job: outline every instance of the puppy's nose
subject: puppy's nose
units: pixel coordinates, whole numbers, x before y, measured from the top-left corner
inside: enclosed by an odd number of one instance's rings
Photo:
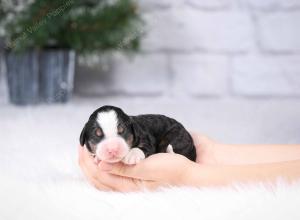
[[[126,152],[126,143],[120,138],[110,138],[101,142],[98,149],[96,153],[101,160],[107,161],[119,159],[125,156]]]
[[[119,151],[119,147],[117,146],[115,147],[111,147],[107,148],[107,152],[109,156],[114,157],[118,155]]]
[[[121,146],[120,147],[120,143],[116,141],[112,140],[113,141],[107,141],[103,146],[105,150],[104,150],[109,157],[117,157],[119,155]]]

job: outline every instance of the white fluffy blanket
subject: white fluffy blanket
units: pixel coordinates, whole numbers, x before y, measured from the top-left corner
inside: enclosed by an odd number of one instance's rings
[[[277,219],[300,220],[300,183],[289,187],[283,183],[272,189],[261,185],[244,186],[238,185],[232,188],[214,188],[208,189],[182,188],[162,189],[158,192],[122,193],[109,193],[97,191],[86,183],[77,164],[77,152],[78,138],[84,122],[89,114],[100,103],[85,107],[84,103],[64,106],[45,106],[33,108],[20,108],[8,106],[0,106],[0,220],[68,220],[87,219],[91,220],[130,219],[152,219],[186,219],[218,220]],[[235,123],[226,123],[219,118],[214,128],[219,128],[223,123],[226,129],[215,129],[212,134],[225,132],[231,130],[234,134],[235,128]],[[214,123],[210,122],[204,123],[207,114],[197,113],[206,108],[199,107],[195,113],[204,117],[198,120],[207,127]],[[237,129],[244,128],[244,122],[239,118],[240,125]],[[168,106],[164,109],[159,112],[172,112]],[[295,113],[291,121],[298,121]],[[244,129],[248,138],[254,138]],[[211,120],[219,115],[215,111]],[[188,114],[183,114],[176,113],[177,117]],[[252,129],[258,134],[260,129]],[[288,130],[291,136],[297,136]],[[242,136],[237,131],[235,136]],[[135,112],[142,111],[138,107]],[[271,124],[274,129],[279,127]],[[207,108],[211,110],[220,108]],[[193,121],[192,115],[189,119]],[[256,140],[261,140],[256,136]],[[232,125],[230,129],[226,128]]]
[[[27,159],[30,153],[23,152],[22,156],[14,157],[14,162],[7,157],[2,157],[1,165],[0,210],[0,219],[6,220],[43,219],[70,219],[74,220],[79,219],[138,219],[221,219],[240,220],[251,219],[300,219],[300,184],[289,186],[280,182],[276,187],[270,188],[260,184],[248,186],[236,185],[230,188],[178,188],[162,189],[156,192],[123,193],[107,192],[99,192],[85,182],[77,165],[75,151],[71,154],[62,154],[58,155],[54,152],[44,151],[45,157]],[[14,165],[17,161],[18,167]]]

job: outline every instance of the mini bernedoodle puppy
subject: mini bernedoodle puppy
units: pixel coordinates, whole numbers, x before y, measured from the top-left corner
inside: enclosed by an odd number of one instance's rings
[[[80,137],[80,142],[81,146],[85,145],[89,152],[95,157],[95,161],[98,162],[101,160],[112,163],[121,161],[126,164],[136,164],[141,160],[153,154],[162,152],[173,153],[177,153],[185,156],[194,162],[196,159],[196,150],[192,138],[183,126],[183,125],[171,118],[161,115],[149,114],[134,116],[129,116],[123,112],[120,108],[112,106],[102,106],[92,113],[82,131]]]

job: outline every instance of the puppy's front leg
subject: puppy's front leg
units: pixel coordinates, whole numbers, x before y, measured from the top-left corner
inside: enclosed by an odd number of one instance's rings
[[[145,155],[143,151],[139,148],[132,148],[128,153],[123,159],[122,162],[126,164],[131,165],[139,163],[141,160],[145,159]]]

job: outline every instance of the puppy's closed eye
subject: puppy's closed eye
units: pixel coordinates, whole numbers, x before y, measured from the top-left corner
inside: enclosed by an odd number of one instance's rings
[[[100,128],[97,128],[95,131],[96,136],[101,137],[103,134]]]
[[[124,131],[125,130],[123,126],[119,124],[117,130],[118,128],[118,134],[122,134]]]

